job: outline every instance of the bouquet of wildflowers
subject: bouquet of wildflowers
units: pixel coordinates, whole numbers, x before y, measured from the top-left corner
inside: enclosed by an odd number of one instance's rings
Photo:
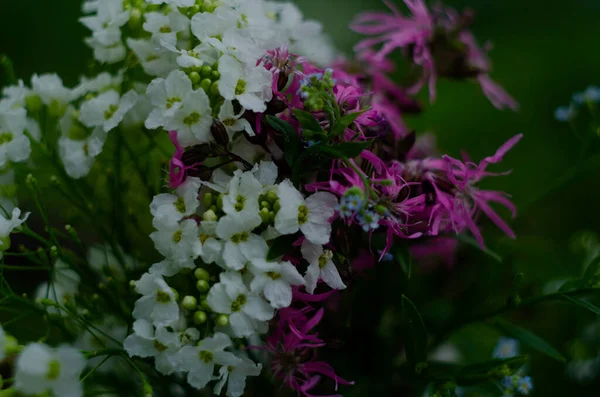
[[[361,13],[350,27],[365,36],[350,59],[338,54],[319,23],[304,18],[299,8],[291,3],[262,0],[85,0],[80,21],[91,32],[85,41],[93,51],[93,62],[76,87],[65,87],[57,74],[34,75],[29,83],[18,81],[4,88],[0,106],[1,214],[0,320],[1,396],[195,396],[341,395],[362,389],[355,373],[332,364],[350,360],[360,338],[358,324],[390,317],[395,342],[382,364],[387,384],[409,395],[447,396],[472,392],[481,385],[494,385],[497,392],[528,394],[533,387],[514,339],[557,358],[561,354],[530,332],[499,320],[494,326],[511,339],[502,339],[491,361],[462,365],[438,362],[434,353],[460,325],[488,317],[455,318],[443,324],[428,324],[407,286],[412,274],[433,264],[453,265],[460,240],[494,256],[485,246],[482,223],[488,220],[512,239],[515,233],[494,207],[505,207],[515,217],[516,209],[507,193],[479,185],[483,179],[506,174],[493,170],[523,136],[515,135],[482,160],[438,154],[432,135],[416,134],[405,122],[407,115],[421,115],[425,103],[418,94],[425,90],[433,103],[439,77],[477,83],[494,107],[517,110],[517,102],[490,78],[489,44],[480,46],[468,29],[474,15],[439,4],[429,8],[422,0],[404,0],[404,10],[390,3],[391,13]],[[385,311],[381,299],[374,299],[371,314],[352,310],[355,303],[379,294],[363,282],[395,268],[404,276],[389,290],[399,311]],[[540,298],[514,297],[489,317]],[[15,79],[9,59],[2,58],[7,77]],[[396,70],[397,54],[402,56],[403,74]],[[574,296],[593,287],[565,292]]]

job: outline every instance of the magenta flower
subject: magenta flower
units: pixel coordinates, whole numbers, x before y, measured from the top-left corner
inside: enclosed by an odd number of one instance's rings
[[[475,78],[486,96],[497,109],[509,108],[516,111],[519,105],[507,92],[490,78],[491,66],[487,53],[492,47],[489,43],[480,48],[472,33],[466,29],[472,18],[472,14],[468,11],[461,14],[449,7],[439,4],[428,10],[423,0],[403,0],[411,12],[411,16],[405,16],[389,2],[385,2],[393,14],[374,12],[360,14],[351,25],[352,30],[375,37],[363,40],[355,48],[359,58],[371,64],[381,66],[384,58],[397,49],[401,49],[412,58],[413,63],[423,68],[421,78],[406,91],[410,94],[415,94],[428,82],[430,99],[434,102],[436,94],[435,85],[438,75],[453,78]],[[452,43],[461,43],[458,46]]]
[[[454,230],[458,233],[465,229],[469,229],[481,247],[485,247],[482,234],[476,224],[476,219],[480,213],[484,213],[491,221],[511,238],[515,238],[514,233],[506,223],[491,207],[490,203],[494,202],[503,205],[512,212],[512,217],[516,216],[516,208],[506,193],[497,191],[479,189],[476,185],[480,180],[487,176],[503,175],[508,173],[492,173],[487,171],[487,165],[499,163],[505,154],[522,138],[523,134],[518,134],[509,140],[498,149],[494,155],[483,159],[479,164],[473,163],[467,157],[463,162],[448,156],[443,157],[445,164],[444,169],[446,177],[453,187],[449,190],[440,188],[434,176],[430,178],[437,195],[437,203],[431,214],[432,229],[436,231],[440,226],[450,224]]]
[[[185,154],[185,149],[179,144],[176,131],[170,131],[169,134],[171,141],[175,147],[175,152],[169,163],[169,188],[175,189],[185,182],[186,178],[191,175],[188,174],[194,171],[201,166],[201,162],[194,162],[187,164],[191,162],[184,160]]]
[[[272,354],[272,370],[275,376],[281,379],[287,387],[297,391],[299,395],[310,397],[320,397],[310,393],[323,376],[334,380],[336,391],[339,384],[350,385],[354,383],[345,380],[337,375],[331,365],[323,361],[317,361],[317,349],[327,345],[313,330],[320,322],[324,314],[324,309],[319,309],[311,318],[309,314],[313,309],[307,306],[303,309],[287,308],[280,310],[277,324],[275,329],[267,339],[265,350]]]

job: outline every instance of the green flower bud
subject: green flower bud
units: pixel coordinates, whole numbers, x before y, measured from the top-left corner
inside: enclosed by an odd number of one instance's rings
[[[278,201],[278,196],[275,190],[271,190],[266,194],[266,198],[270,203],[274,203],[277,199]]]
[[[19,353],[22,350],[23,346],[19,345],[19,344],[16,338],[11,335],[7,334],[5,340],[5,350],[7,354]]]
[[[221,76],[219,71],[217,70],[212,70],[210,77],[213,81],[219,80]]]
[[[58,250],[56,246],[52,246],[50,249],[50,255],[53,260],[57,260],[56,259],[58,256]]]
[[[43,103],[38,95],[27,96],[25,102],[27,110],[30,113],[36,113],[40,111],[43,107]]]
[[[10,235],[0,238],[0,252],[3,252],[8,250],[11,246],[11,242]]]
[[[205,65],[200,68],[200,74],[201,74],[203,78],[210,78],[212,72],[212,68],[210,66],[206,65]]]
[[[191,80],[194,85],[199,83],[201,81],[201,77],[199,73],[195,71],[192,71],[189,75],[190,80]]]
[[[278,212],[281,208],[281,206],[279,200],[276,200],[273,205],[273,208],[274,212]]]
[[[133,30],[135,30],[142,26],[142,11],[138,8],[132,8],[130,12],[130,17],[128,23],[129,27]]]
[[[375,208],[375,210],[378,214],[383,215],[387,213],[387,208],[383,205],[377,205]]]
[[[173,288],[171,288],[172,292],[174,293],[174,297],[175,301],[179,301],[179,294],[177,290]]]
[[[197,280],[209,280],[210,276],[210,275],[205,269],[201,268],[196,268],[194,272],[194,275]]]
[[[201,308],[207,311],[211,311],[211,309],[206,298],[205,298],[201,300],[200,305]]]
[[[208,79],[203,79],[200,83],[200,87],[208,94],[210,91],[212,83],[213,84],[212,80]]]
[[[262,201],[260,204],[261,208],[265,209],[265,208],[270,210],[271,208],[271,207],[270,203],[266,201]]]
[[[363,190],[360,188],[356,186],[354,186],[346,191],[344,195],[346,196],[351,195],[357,195],[362,198],[364,195]]]
[[[219,95],[220,93],[218,85],[218,82],[214,81],[216,82],[213,82],[210,88],[210,93],[214,95]]]
[[[222,314],[221,314],[217,317],[216,322],[216,324],[220,326],[226,326],[229,324],[229,320],[228,315]]]
[[[218,209],[221,210],[222,210],[223,204],[223,194],[219,194],[219,196],[217,198],[217,202],[216,204]]]
[[[210,209],[209,209],[202,215],[202,219],[206,221],[216,221],[218,218],[214,211]]]
[[[204,204],[207,208],[211,206],[214,198],[212,193],[209,192],[204,195],[203,202]]]
[[[207,320],[207,314],[203,311],[196,311],[193,316],[193,322],[197,325],[199,325],[205,323]]]
[[[182,303],[182,307],[187,310],[194,310],[197,306],[197,299],[193,296],[189,295],[184,297]]]
[[[263,207],[259,213],[259,217],[260,216],[263,223],[267,223],[270,222],[271,218],[270,217],[270,213],[269,209]]]
[[[209,283],[205,280],[198,280],[196,284],[196,289],[200,292],[205,292],[209,290],[210,288],[210,287]]]

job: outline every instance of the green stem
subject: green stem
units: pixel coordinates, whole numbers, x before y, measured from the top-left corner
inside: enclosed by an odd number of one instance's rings
[[[12,62],[9,57],[5,55],[1,55],[0,58],[0,64],[2,64],[3,68],[4,68],[8,83],[12,85],[17,83],[17,79],[14,70],[14,66]]]

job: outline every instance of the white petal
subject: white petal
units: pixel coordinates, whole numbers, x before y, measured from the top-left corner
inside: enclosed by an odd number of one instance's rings
[[[246,337],[251,335],[254,331],[254,323],[251,318],[242,312],[237,312],[229,315],[230,324],[236,336],[241,337]]]
[[[314,263],[309,266],[305,275],[306,289],[308,293],[313,294],[316,288],[319,277],[321,272],[318,263]]]
[[[272,307],[265,301],[261,298],[253,296],[248,296],[246,304],[242,308],[243,312],[252,318],[260,321],[264,321],[271,320],[274,316],[274,311]]]
[[[270,303],[272,307],[276,309],[283,308],[290,306],[292,299],[292,289],[289,283],[281,278],[277,280],[272,280],[266,284],[264,288],[264,292],[265,296]]]
[[[226,292],[225,287],[222,283],[216,283],[210,290],[208,294],[207,299],[209,305],[211,309],[217,313],[221,313],[226,314],[231,313],[231,307],[232,301]]]
[[[293,264],[289,262],[285,262],[281,264],[281,268],[280,273],[287,282],[292,285],[304,285],[304,279]]]
[[[323,281],[333,289],[341,290],[347,288],[343,282],[335,265],[331,260],[321,269],[321,277]]]
[[[317,245],[305,240],[302,244],[301,249],[302,256],[306,260],[311,264],[318,263],[319,257],[324,253],[322,245]]]

